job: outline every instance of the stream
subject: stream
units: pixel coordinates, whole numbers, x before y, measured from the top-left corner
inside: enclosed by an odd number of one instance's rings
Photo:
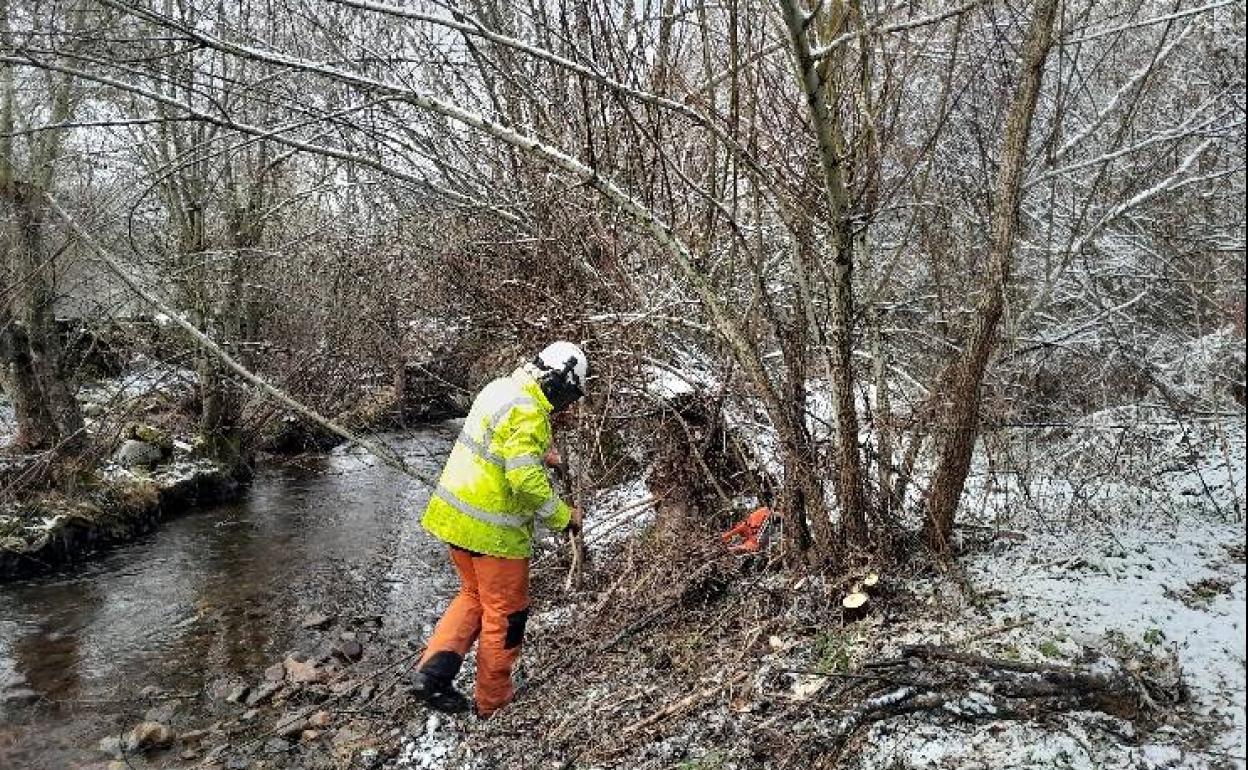
[[[146,686],[182,695],[181,720],[189,723],[211,704],[203,694],[215,682],[232,678],[251,682],[287,651],[311,649],[319,640],[316,632],[302,628],[301,620],[314,611],[345,618],[378,616],[386,644],[400,645],[421,639],[455,585],[440,545],[421,530],[417,520],[427,497],[424,486],[354,450],[266,463],[240,499],[186,512],[163,523],[157,531],[51,576],[0,585],[0,726],[0,767],[4,770],[54,770],[105,766],[107,758],[95,749],[100,738],[130,728],[153,704],[139,695]],[[417,432],[383,437],[413,465],[436,474],[459,426],[454,421]]]

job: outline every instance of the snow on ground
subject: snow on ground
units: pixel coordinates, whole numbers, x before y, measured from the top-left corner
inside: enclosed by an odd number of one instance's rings
[[[7,443],[16,431],[16,422],[14,408],[11,402],[2,394],[0,394],[0,444]]]
[[[459,747],[470,720],[449,719],[437,713],[431,713],[423,726],[405,739],[393,766],[414,770],[445,770],[447,758]],[[455,767],[469,770],[461,762]]]
[[[965,727],[937,725],[912,718],[875,726],[867,740],[873,751],[862,759],[859,767],[883,770],[905,770],[921,768],[956,768],[963,770],[1105,770],[1116,768],[1137,770],[1185,767],[1180,749],[1153,744],[1134,747],[1119,744],[1119,750],[1107,752],[1098,742],[1104,737],[1077,719],[1060,719],[1060,729],[1044,728],[1025,723],[1001,722]],[[1095,715],[1080,715],[1083,720],[1095,719]]]
[[[152,360],[139,354],[128,364],[126,372],[117,377],[83,384],[78,393],[79,400],[89,403],[105,404],[120,400],[127,400],[150,394],[170,395],[192,388],[198,379],[196,373],[191,369],[173,366],[164,362]]]
[[[181,457],[151,469],[140,466],[132,468],[110,461],[105,462],[98,468],[98,474],[102,480],[117,482],[152,481],[162,488],[171,488],[205,476],[221,473],[222,466],[208,459]]]
[[[653,499],[642,477],[597,492],[587,504],[584,516],[584,540],[591,554],[601,553],[610,546],[637,533],[653,520],[655,513]]]
[[[1077,770],[1108,768],[1245,768],[1245,660],[1246,598],[1243,507],[1245,476],[1243,420],[1193,434],[1188,429],[1150,430],[1141,449],[1135,436],[1077,433],[1045,445],[1052,464],[1026,479],[1016,474],[988,471],[981,456],[964,501],[968,525],[961,533],[969,544],[978,539],[982,545],[962,560],[970,583],[993,602],[985,614],[937,592],[932,601],[955,613],[955,622],[937,621],[907,642],[956,643],[982,631],[1022,624],[973,644],[971,648],[988,655],[1061,664],[1088,650],[1105,652],[1128,647],[1175,652],[1190,688],[1205,746],[1164,730],[1139,740],[1129,724],[1102,715],[1074,714],[1058,717],[1046,726],[1005,721],[967,727],[914,716],[874,726],[859,765],[863,770],[899,770],[903,768],[1071,768]],[[1136,441],[1135,450],[1111,455],[1117,473],[1107,476],[1098,468],[1100,445],[1122,448]],[[1123,414],[1090,417],[1093,424],[1123,424]]]
[[[1143,734],[1126,721],[1100,713],[1063,713],[1041,724],[1009,721],[967,722],[922,714],[879,722],[865,737],[855,763],[860,770],[944,769],[1097,770],[1104,768],[1215,770],[1245,767],[1245,628],[1245,433],[1243,417],[1214,422],[1178,424],[1162,408],[1144,405],[1110,408],[1049,432],[988,434],[979,447],[963,501],[960,535],[967,550],[959,561],[975,594],[963,593],[948,577],[911,586],[929,599],[930,613],[874,645],[874,654],[903,643],[949,644],[985,655],[1059,665],[1083,663],[1090,652],[1117,658],[1134,653],[1175,654],[1191,692],[1193,717],[1185,731],[1167,727]],[[586,541],[592,552],[603,552],[647,527],[655,515],[643,477],[600,492],[586,504]],[[433,724],[408,739],[399,768],[471,767],[456,755],[468,726],[452,720]],[[729,418],[765,459],[774,436],[753,403],[728,402]],[[678,380],[655,369],[653,395],[682,393]],[[534,627],[562,624],[574,614],[570,607],[535,615]],[[912,493],[920,489],[925,469],[919,468]]]
[[[706,384],[699,381],[695,376],[678,372],[672,369],[652,364],[643,367],[643,373],[646,377],[644,388],[645,392],[656,399],[667,400],[691,393],[700,388],[705,388]]]
[[[978,591],[1000,595],[985,617],[964,606],[956,622],[943,622],[911,641],[951,643],[988,629],[1026,624],[987,639],[972,648],[990,655],[1063,664],[1087,649],[1109,651],[1122,645],[1175,650],[1199,713],[1213,717],[1224,729],[1213,727],[1209,745],[1193,748],[1164,731],[1138,743],[1129,724],[1102,715],[1076,714],[1063,716],[1044,726],[1006,721],[968,727],[909,718],[877,725],[864,745],[871,748],[859,765],[865,770],[937,768],[1178,768],[1245,767],[1245,610],[1244,523],[1191,516],[1181,521],[1141,521],[1131,531],[1029,536],[1025,541],[1010,540],[965,560],[968,578]]]
[[[196,382],[196,374],[190,369],[174,366],[139,355],[129,362],[127,371],[117,377],[84,383],[78,388],[77,399],[84,407],[89,428],[93,425],[92,417],[104,411],[105,406],[149,395],[159,395],[169,398],[190,390]],[[0,393],[0,446],[9,443],[16,432],[16,423],[12,403]]]

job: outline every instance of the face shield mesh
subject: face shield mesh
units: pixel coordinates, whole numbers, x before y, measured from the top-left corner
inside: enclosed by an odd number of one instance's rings
[[[576,372],[577,358],[569,357],[559,369],[552,368],[538,356],[531,362],[541,372],[537,379],[543,392],[551,403],[554,411],[562,411],[585,395]]]

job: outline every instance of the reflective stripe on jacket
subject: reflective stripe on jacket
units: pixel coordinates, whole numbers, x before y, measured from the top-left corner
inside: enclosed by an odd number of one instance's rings
[[[549,417],[552,407],[536,381],[522,369],[488,384],[476,398],[422,518],[422,524],[435,538],[473,552],[508,558],[526,558],[531,555],[531,542],[535,518],[552,530],[564,530],[570,519],[570,509],[551,488],[542,461],[551,444]]]

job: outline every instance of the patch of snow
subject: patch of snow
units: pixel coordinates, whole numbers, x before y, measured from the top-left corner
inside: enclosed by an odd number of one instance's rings
[[[995,715],[999,713],[989,697],[985,693],[973,692],[961,699],[945,704],[944,709],[956,715],[979,718]]]
[[[430,713],[419,735],[406,737],[403,742],[399,752],[393,763],[386,766],[404,770],[441,770],[452,767],[462,770],[474,770],[480,764],[468,757],[451,758],[461,747],[463,739],[463,727],[459,722],[437,713]]]
[[[556,606],[535,613],[530,616],[527,628],[534,633],[556,628],[577,616],[577,606],[569,604]]]
[[[1105,734],[1084,735],[1089,717],[1064,715],[1050,728],[1012,722],[993,722],[970,731],[916,717],[875,726],[865,745],[870,746],[859,766],[865,770],[956,766],[960,768],[1187,768],[1244,767],[1245,745],[1245,565],[1231,552],[1245,541],[1243,523],[1213,520],[1193,515],[1179,521],[1140,518],[1133,527],[1114,532],[1102,529],[1032,535],[1030,539],[966,559],[967,577],[981,590],[999,590],[1003,595],[985,617],[963,607],[960,621],[936,627],[923,641],[956,642],[949,628],[1003,628],[1026,618],[1032,622],[976,644],[985,653],[1062,664],[1085,647],[1109,651],[1124,641],[1138,646],[1174,649],[1200,713],[1217,718],[1226,728],[1203,753],[1154,737],[1152,745],[1134,746],[1125,738],[1106,740]],[[1203,602],[1185,590],[1198,585],[1213,586],[1218,594]],[[971,713],[968,702],[957,703],[959,713]],[[1119,722],[1115,732],[1129,731],[1130,726]]]
[[[97,473],[102,480],[117,482],[124,482],[137,480],[146,476],[140,475],[140,471],[126,467],[111,461],[106,461],[97,469]]]
[[[655,508],[652,502],[647,502],[651,496],[643,479],[639,478],[628,482],[598,491],[587,503],[584,515],[584,538],[587,549],[593,554],[600,553],[609,546],[629,537],[649,524],[654,518]]]
[[[163,486],[171,486],[215,473],[220,472],[221,466],[208,459],[182,460],[164,465],[158,466],[152,475],[154,481]]]
[[[0,396],[0,445],[9,444],[16,433],[16,419],[13,404],[6,398]]]
[[[1108,768],[1130,768],[1134,770],[1159,770],[1166,768],[1214,768],[1219,757],[1186,753],[1174,747],[1151,744],[1132,746],[1122,740],[1105,741],[1103,730],[1120,727],[1101,715],[1077,713],[1055,718],[1052,727],[1009,721],[991,721],[970,726],[958,724],[934,724],[919,717],[908,717],[874,725],[863,744],[870,747],[855,766],[861,770],[916,770],[954,768],[961,770],[1104,770]],[[1101,725],[1101,730],[1090,729],[1089,725]]]
[[[646,392],[658,399],[666,400],[694,392],[696,388],[696,381],[674,370],[654,365],[643,366],[643,372],[647,377],[645,385]]]
[[[154,361],[140,355],[130,362],[128,371],[117,377],[85,384],[79,388],[78,400],[102,404],[132,399],[151,394],[171,395],[193,388],[198,377],[193,370],[174,366],[161,361]]]
[[[1219,740],[1220,750],[1241,757],[1245,755],[1245,687],[1244,680],[1246,601],[1244,563],[1235,563],[1226,548],[1244,544],[1244,524],[1191,517],[1179,522],[1139,521],[1133,529],[1114,533],[1085,533],[1082,537],[1057,535],[1037,538],[1008,554],[976,557],[968,565],[968,573],[978,585],[999,587],[1005,591],[1005,600],[991,611],[995,624],[1026,615],[1044,619],[1040,633],[1045,641],[1076,638],[1083,643],[1106,644],[1116,636],[1136,644],[1172,646],[1177,652],[1193,694],[1204,710],[1225,716],[1235,728]],[[1204,582],[1225,592],[1202,605],[1184,601],[1184,590]]]
[[[724,404],[724,420],[749,451],[750,469],[756,472],[761,472],[775,478],[778,482],[783,480],[784,472],[781,456],[779,437],[767,416],[761,402],[755,399],[733,399]]]
[[[102,480],[116,482],[129,482],[141,480],[150,480],[161,486],[172,486],[220,471],[220,465],[208,459],[182,459],[150,469],[141,467],[129,468],[111,461],[103,463],[96,471]]]
[[[970,644],[984,655],[1066,664],[1087,649],[1108,652],[1126,645],[1176,654],[1199,715],[1223,726],[1206,746],[1190,747],[1179,734],[1152,733],[1141,746],[1130,724],[1102,715],[1066,714],[1045,725],[978,719],[974,727],[918,715],[873,726],[858,765],[863,770],[903,768],[1183,768],[1199,770],[1245,766],[1246,693],[1245,674],[1248,591],[1244,561],[1245,444],[1243,419],[1204,425],[1165,424],[1147,407],[1120,407],[1087,416],[1080,430],[1048,436],[1021,451],[1029,466],[1011,468],[1009,447],[978,451],[963,501],[963,540],[985,539],[988,545],[963,558],[968,579],[993,604],[986,610],[965,606],[961,594],[933,583],[929,603],[939,604],[957,620],[932,623],[898,643],[957,644],[972,635],[962,629],[1009,629]],[[1092,668],[1109,666],[1107,655]]]

